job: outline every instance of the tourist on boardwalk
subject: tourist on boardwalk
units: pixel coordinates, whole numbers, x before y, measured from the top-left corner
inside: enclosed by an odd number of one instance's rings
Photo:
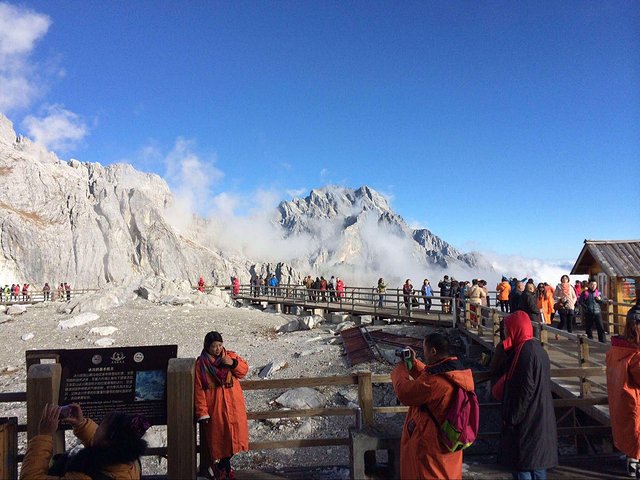
[[[240,283],[238,277],[233,277],[232,282],[232,295],[235,297],[239,295],[240,291]]]
[[[210,470],[216,480],[231,478],[235,478],[235,473],[231,466],[231,458],[235,453],[248,450],[248,427],[245,403],[239,379],[243,378],[248,372],[248,364],[237,354],[224,348],[221,334],[214,331],[207,333],[204,339],[204,347],[196,362],[195,375],[195,410],[196,418],[204,431],[211,464]]]
[[[64,285],[64,289],[66,296],[66,300],[69,301],[70,301],[71,297],[71,285],[65,282]]]
[[[47,283],[45,283],[42,290],[43,294],[43,300],[45,301],[49,301],[50,297],[51,288],[49,284]]]
[[[451,283],[448,275],[445,275],[443,279],[437,284],[440,289],[440,297],[450,297],[451,293]],[[445,298],[441,298],[442,310],[443,308],[443,313],[450,313],[451,309],[451,305],[450,300]]]
[[[384,297],[386,292],[387,286],[387,285],[382,277],[378,280],[377,286],[378,298],[378,306],[379,308],[383,308],[384,304]]]
[[[205,291],[205,282],[203,277],[201,276],[200,275],[197,286],[197,290],[202,293],[206,292]]]
[[[511,290],[511,286],[507,278],[503,276],[501,282],[497,285],[496,289],[497,293],[497,298],[500,308],[502,312],[509,312],[509,297]]]
[[[582,309],[582,314],[583,314],[585,330],[588,338],[593,339],[593,335],[592,331],[594,324],[597,330],[598,338],[599,342],[604,343],[606,342],[606,337],[602,321],[600,304],[604,302],[598,289],[596,280],[588,283],[588,288],[582,292],[579,298],[579,303]]]
[[[64,299],[64,287],[63,283],[59,283],[61,284],[57,287],[57,296],[58,300],[63,301]]]
[[[537,300],[537,306],[540,312],[542,319],[545,324],[551,324],[552,316],[554,312],[554,304],[553,293],[549,291],[543,283],[539,283],[536,290]]]
[[[580,280],[576,280],[575,282],[574,289],[577,298],[579,298],[582,292],[582,283]]]
[[[29,300],[29,285],[25,283],[24,283],[22,287],[22,301],[24,302]]]
[[[400,450],[400,462],[401,478],[409,480],[422,479],[461,479],[463,452],[459,451],[452,453],[445,448],[438,439],[440,435],[439,427],[431,418],[427,410],[438,420],[444,419],[457,387],[469,392],[475,389],[471,370],[465,368],[457,358],[449,355],[449,343],[447,337],[439,333],[430,333],[424,340],[423,347],[426,364],[416,359],[415,352],[411,352],[411,367],[410,371],[405,361],[400,362],[391,373],[394,391],[402,404],[410,407],[406,416],[402,432]]]
[[[514,479],[546,479],[546,469],[552,468],[558,465],[556,419],[552,400],[549,357],[533,334],[532,324],[528,315],[522,311],[516,311],[505,318],[504,323],[505,339],[496,350],[496,355],[501,350],[504,354],[504,360],[496,368],[494,378],[499,378],[492,392],[502,403],[501,447],[499,453],[499,462],[512,470]]]
[[[320,297],[319,296],[321,281],[319,277],[316,277],[316,278],[312,285],[312,301],[318,301]]]
[[[344,281],[340,278],[337,278],[336,283],[337,298],[341,299],[345,297],[345,285]]]
[[[558,308],[558,312],[560,319],[558,326],[558,329],[563,329],[565,325],[569,333],[571,334],[575,317],[574,311],[577,300],[575,290],[570,283],[569,275],[562,275],[560,283],[556,287],[554,293],[554,299]]]
[[[424,279],[423,284],[421,288],[422,295],[423,295],[425,311],[429,313],[432,303],[433,291],[428,279]]]
[[[402,289],[403,299],[407,314],[411,314],[411,296],[413,293],[413,287],[411,283],[410,279],[406,279],[405,283],[403,285]]]
[[[533,282],[527,282],[525,285],[524,291],[520,297],[518,305],[517,310],[523,311],[529,315],[531,321],[537,322],[541,321],[540,315],[540,311],[537,304],[537,299],[536,288]]]
[[[607,388],[612,432],[615,447],[627,456],[627,473],[637,479],[640,474],[638,460],[640,456],[640,417],[638,413],[640,409],[640,285],[636,283],[636,304],[627,314],[624,335],[611,338],[611,346],[606,355]]]
[[[271,292],[271,294],[275,296],[277,292],[278,282],[276,275],[272,273],[270,278],[269,281],[269,285]]]
[[[15,301],[19,301],[20,297],[21,288],[19,283],[17,283],[13,285],[13,298]]]
[[[328,291],[329,291],[330,301],[333,301],[332,302],[336,300],[336,295],[335,291],[336,287],[336,281],[334,276],[331,276],[331,277],[327,285]]]
[[[486,293],[482,287],[477,279],[472,279],[472,285],[468,293],[469,302],[473,305],[479,306],[480,305],[484,305],[484,300],[486,296]]]
[[[320,290],[321,300],[326,303],[326,291],[327,293],[328,285],[326,279],[322,276],[321,275],[320,282]]]
[[[90,419],[84,418],[80,405],[72,404],[64,408],[70,412],[66,418],[60,420],[61,406],[46,404],[40,420],[38,434],[29,440],[20,475],[21,480],[43,480],[63,479],[88,480],[101,478],[119,480],[141,479],[140,456],[144,454],[148,444],[142,437],[151,424],[141,416],[114,412],[107,414],[99,425]],[[65,455],[56,460],[50,469],[50,462],[53,452],[53,435],[56,431],[60,421],[73,427],[73,432],[85,447],[74,454]]]

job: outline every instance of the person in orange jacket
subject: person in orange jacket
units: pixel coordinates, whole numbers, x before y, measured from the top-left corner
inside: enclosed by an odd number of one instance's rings
[[[462,451],[451,453],[439,441],[439,425],[436,425],[423,405],[426,405],[437,419],[443,419],[452,400],[455,386],[471,392],[475,389],[471,370],[465,368],[457,358],[449,355],[449,343],[447,337],[439,333],[431,333],[425,337],[423,347],[426,364],[416,359],[415,352],[411,350],[411,370],[405,362],[400,362],[391,373],[394,390],[401,403],[410,407],[405,420],[402,432],[400,454],[400,462],[401,478],[406,480],[429,479],[462,479]]]
[[[543,317],[544,324],[551,324],[552,317],[555,312],[554,307],[554,303],[553,292],[546,288],[546,287],[543,283],[539,283],[536,290],[537,298],[537,305],[539,310]]]
[[[248,426],[246,410],[242,389],[238,380],[244,377],[248,371],[248,364],[237,354],[224,348],[221,334],[214,331],[207,333],[204,339],[204,347],[201,354],[196,361],[195,378],[195,410],[196,418],[204,430],[211,461],[218,461],[210,469],[215,480],[235,478],[235,473],[231,466],[231,458],[235,453],[248,450]]]
[[[637,303],[627,314],[624,335],[611,338],[611,346],[606,355],[606,365],[607,387],[612,432],[615,447],[627,456],[627,470],[629,475],[636,477],[640,474],[640,417],[638,413],[640,409],[640,287],[637,283],[636,292]]]
[[[511,286],[507,278],[503,276],[501,282],[497,285],[496,289],[498,297],[498,301],[500,305],[501,312],[509,312],[509,297],[511,290]]]
[[[107,415],[99,425],[90,419],[84,418],[81,408],[78,404],[72,404],[65,407],[54,405],[45,405],[40,421],[38,434],[29,440],[20,475],[20,480],[89,480],[102,477],[118,480],[138,480],[142,477],[139,458],[147,449],[147,443],[142,437],[151,424],[139,415],[132,416],[123,413],[113,412]],[[68,455],[59,460],[50,468],[53,446],[53,434],[57,429],[60,421],[72,426],[74,433],[86,447],[74,455]],[[60,416],[64,408],[69,415],[61,421]]]

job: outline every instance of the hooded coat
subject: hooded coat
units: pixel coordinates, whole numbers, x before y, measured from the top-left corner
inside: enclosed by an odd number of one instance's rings
[[[439,440],[439,426],[434,423],[429,414],[422,406],[426,404],[433,415],[440,421],[444,420],[445,416],[454,394],[454,385],[467,391],[474,391],[474,384],[471,369],[465,369],[460,361],[455,357],[449,357],[428,366],[416,359],[415,364],[409,372],[404,362],[399,363],[391,374],[394,390],[401,403],[410,407],[405,420],[402,433],[400,455],[401,478],[406,480],[429,479],[462,479],[462,451],[452,453],[445,449]]]
[[[248,371],[248,363],[234,352],[225,349],[222,353],[237,361],[237,366],[231,370],[233,377],[233,385],[229,388],[219,386],[208,372],[203,374],[207,375],[208,390],[204,390],[200,357],[196,361],[194,394],[195,398],[195,414],[197,420],[209,419],[208,423],[202,426],[206,431],[207,441],[211,458],[218,459],[229,457],[238,452],[248,450],[248,427],[246,409],[242,390],[238,380],[244,377]]]
[[[612,345],[606,355],[606,370],[610,417],[614,443],[615,447],[629,457],[636,459],[640,457],[640,347],[620,337],[613,337],[611,341]],[[640,321],[640,310],[638,316]]]
[[[503,301],[508,301],[511,290],[511,287],[508,281],[506,279],[497,285],[496,289],[498,293],[498,300]]]
[[[91,480],[91,476],[85,473],[77,471],[68,471],[63,477],[47,475],[53,450],[53,439],[51,435],[37,435],[29,440],[26,453],[22,465],[20,476],[20,480]],[[122,463],[114,459],[114,463],[100,470],[106,476],[118,480],[137,480],[141,478],[141,473],[138,462]],[[96,423],[89,419],[86,420],[73,430],[75,434],[86,447],[90,447],[95,433],[98,427]],[[84,449],[78,455],[89,449]]]
[[[502,365],[501,374],[508,371],[519,348],[520,354],[511,377],[506,380],[502,405],[501,449],[499,456],[499,462],[515,471],[526,471],[551,468],[558,465],[556,418],[552,401],[549,357],[538,341],[533,338],[533,328],[528,315],[522,311],[517,311],[505,318],[504,323],[507,337],[502,343],[507,359]]]

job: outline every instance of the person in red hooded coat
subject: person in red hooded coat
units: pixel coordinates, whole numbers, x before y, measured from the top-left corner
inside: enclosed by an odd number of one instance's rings
[[[205,292],[205,282],[203,277],[201,276],[200,275],[197,288],[198,290],[199,291],[203,293]]]
[[[497,395],[495,387],[492,392],[502,403],[501,447],[498,461],[512,470],[514,478],[521,480],[547,479],[546,470],[558,465],[556,420],[551,391],[550,364],[548,355],[539,342],[533,335],[533,327],[528,314],[519,310],[504,319],[504,331],[505,339],[496,349],[496,361],[492,367],[494,377],[503,377],[504,385],[501,395]]]

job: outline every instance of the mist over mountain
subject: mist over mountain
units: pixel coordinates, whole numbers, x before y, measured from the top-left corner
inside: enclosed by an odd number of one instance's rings
[[[197,216],[181,203],[160,176],[139,171],[129,164],[103,165],[75,160],[65,161],[26,138],[17,136],[10,121],[0,114],[0,283],[26,282],[35,283],[70,281],[74,286],[97,287],[113,283],[123,284],[154,276],[195,283],[202,274],[208,283],[227,283],[233,275],[246,282],[253,276],[274,272],[285,282],[299,282],[304,275],[340,275],[351,285],[374,283],[380,275],[392,282],[400,282],[411,275],[417,285],[426,274],[434,280],[444,272],[467,278],[477,275],[478,267],[490,271],[492,267],[479,255],[462,253],[427,229],[414,230],[392,209],[384,196],[366,186],[355,189],[333,186],[312,190],[307,197],[282,202],[276,207],[253,212],[249,217]]]

